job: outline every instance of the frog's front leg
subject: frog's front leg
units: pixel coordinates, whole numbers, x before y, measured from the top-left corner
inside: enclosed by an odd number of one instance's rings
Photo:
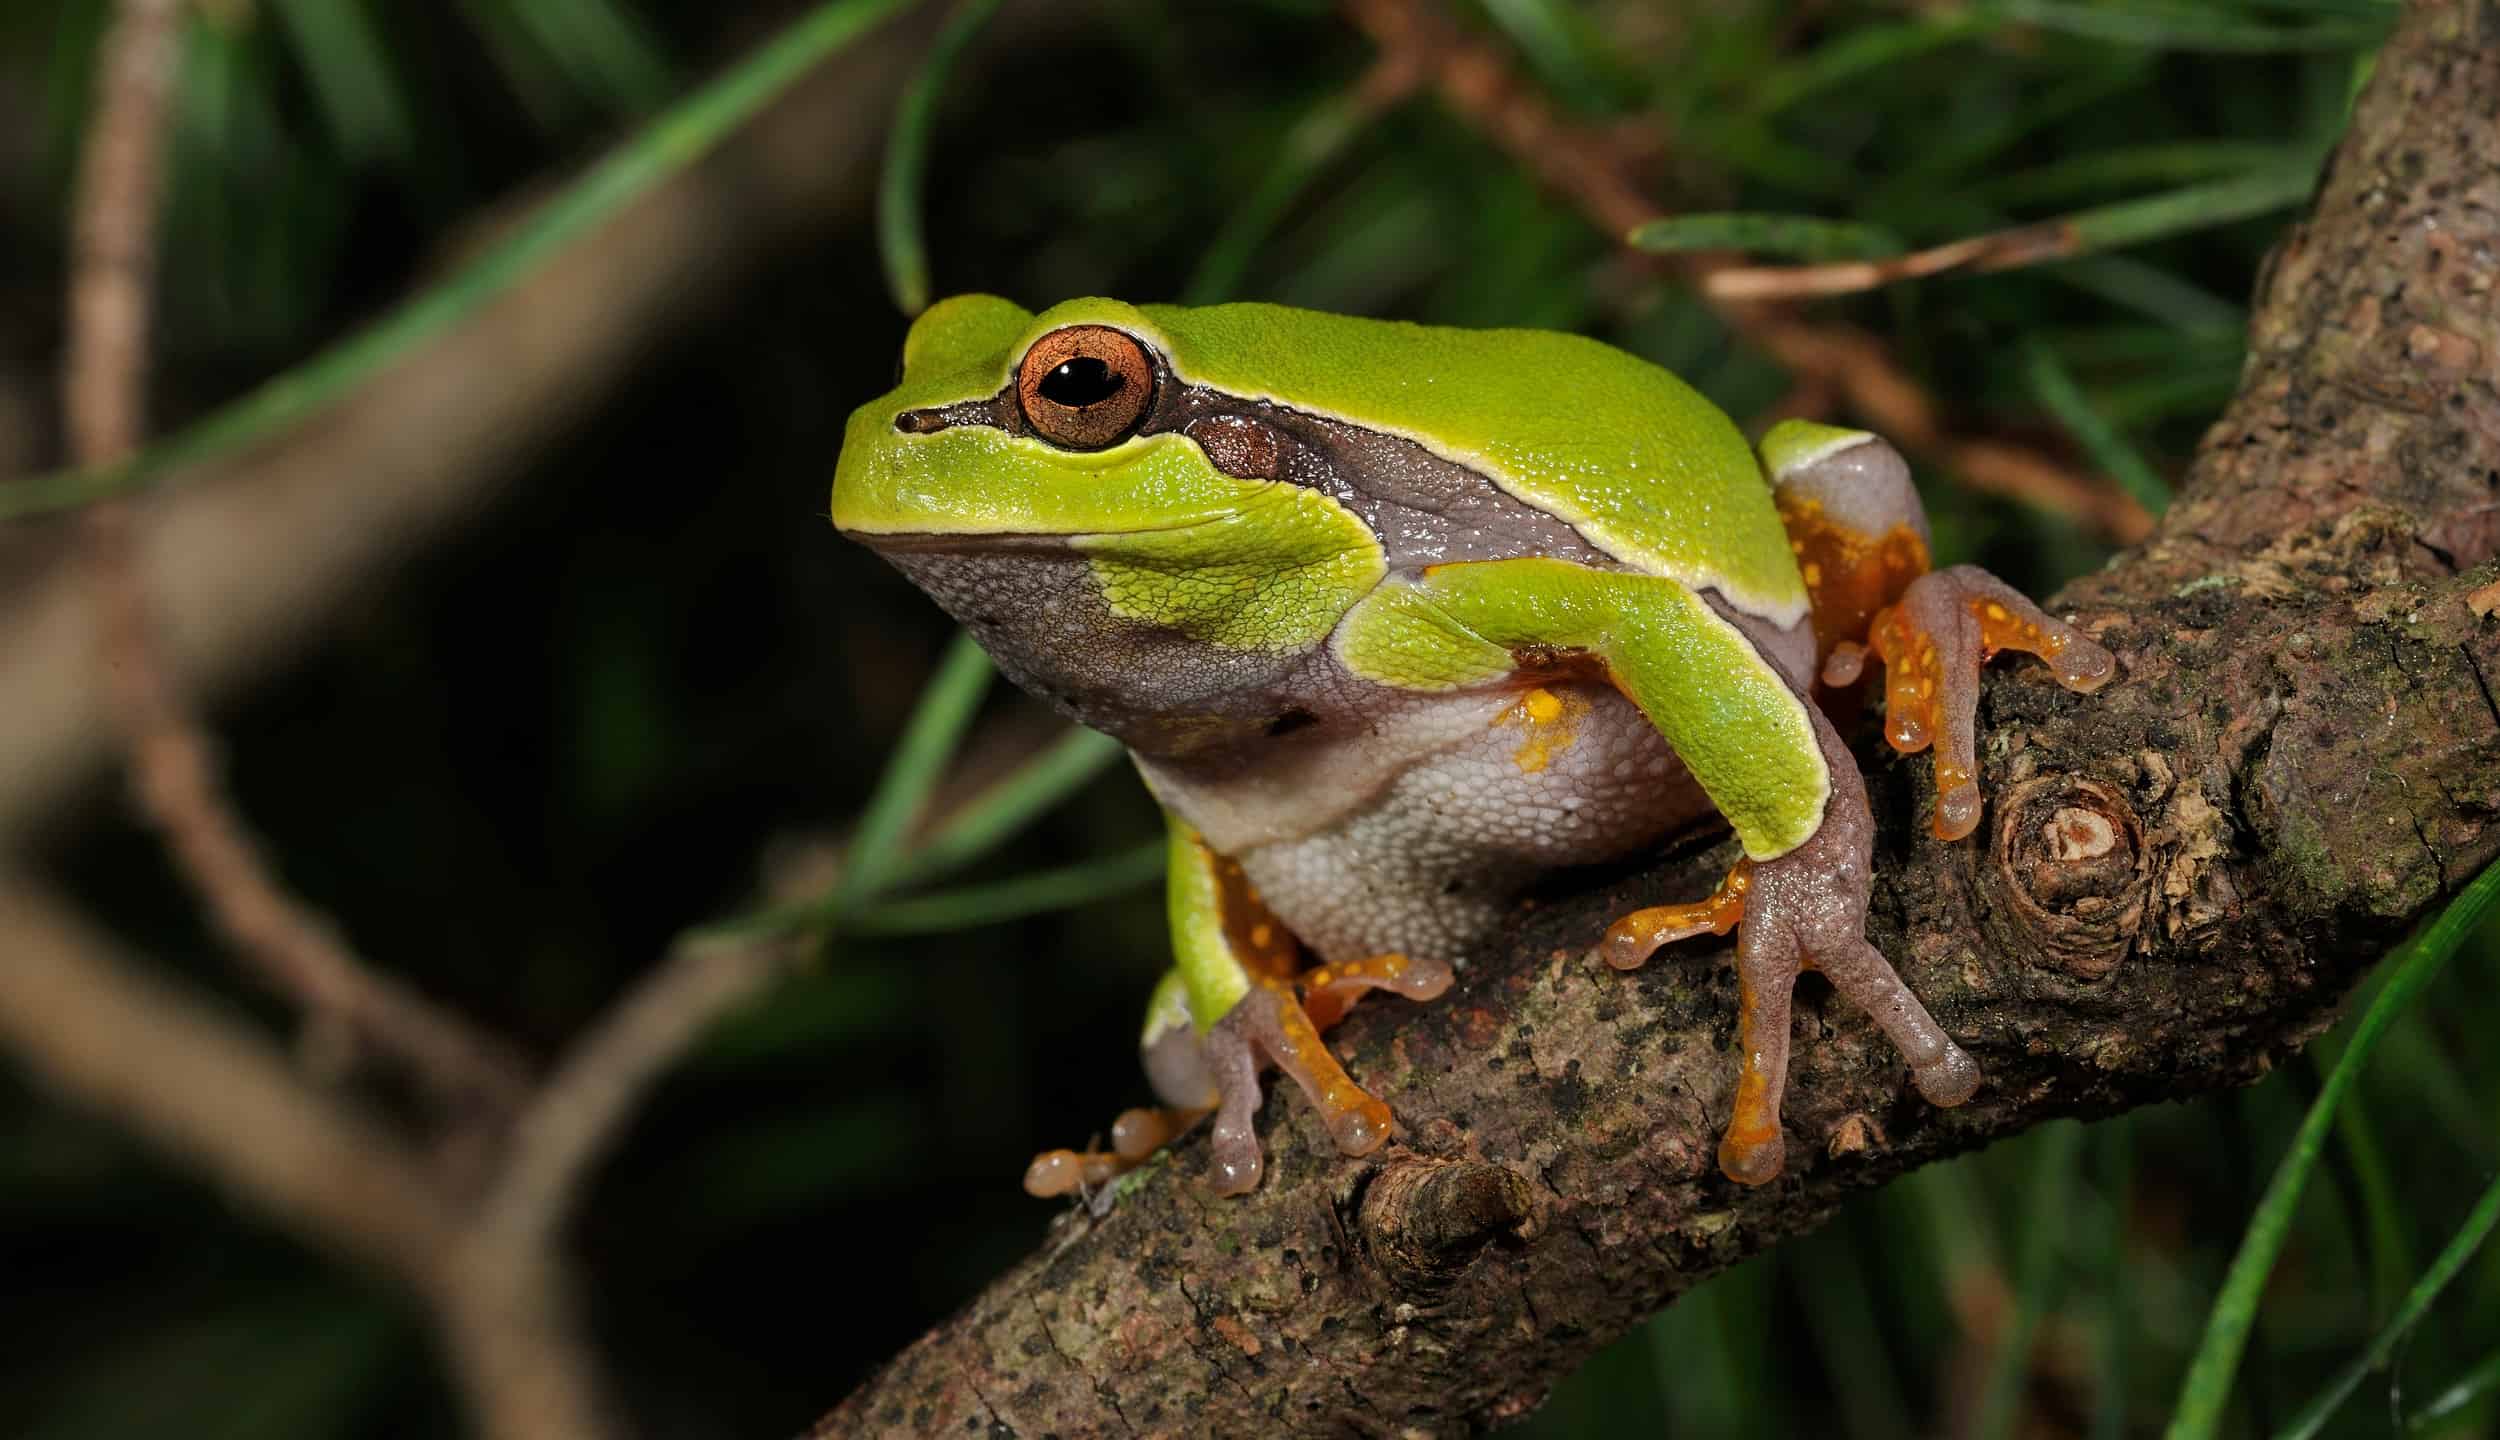
[[[1364,992],[1380,988],[1420,1001],[1438,997],[1453,979],[1446,962],[1389,954],[1303,968],[1301,944],[1262,901],[1237,862],[1216,853],[1191,826],[1171,816],[1166,898],[1176,961],[1151,1001],[1140,1051],[1163,1109],[1127,1111],[1114,1126],[1112,1153],[1048,1151],[1027,1171],[1026,1188],[1036,1195],[1059,1194],[1101,1181],[1136,1163],[1212,1111],[1213,1188],[1226,1195],[1255,1189],[1264,1169],[1254,1121],[1262,1100],[1259,1072],[1270,1062],[1287,1073],[1317,1109],[1341,1152],[1367,1154],[1388,1138],[1393,1120],[1387,1106],[1350,1079],[1322,1038]]]
[[[1838,689],[1858,683],[1870,652],[1886,666],[1887,740],[1905,755],[1932,747],[1938,796],[1933,832],[1950,841],[1970,834],[1982,815],[1974,746],[1980,669],[1999,650],[2018,650],[2042,658],[2065,688],[2093,692],[2115,674],[2115,659],[2102,647],[1977,566],[1928,570],[1929,531],[1905,462],[1890,445],[1870,433],[1788,420],[1765,434],[1760,450],[1811,596],[1824,684]]]
[[[1973,1094],[1982,1078],[1977,1064],[1947,1035],[1863,932],[1872,883],[1872,823],[1862,780],[1829,720],[1811,706],[1804,707],[1832,781],[1820,824],[1800,844],[1770,860],[1740,859],[1718,891],[1701,903],[1639,910],[1618,920],[1601,943],[1600,954],[1618,969],[1638,968],[1665,944],[1703,932],[1738,931],[1740,1062],[1736,1095],[1718,1155],[1723,1173],[1746,1184],[1764,1183],[1781,1172],[1785,1148],[1780,1116],[1791,1030],[1790,993],[1803,970],[1820,970],[1840,994],[1870,1015],[1904,1057],[1923,1096],[1938,1106],[1958,1106]]]
[[[1742,1061],[1720,1156],[1723,1171],[1746,1184],[1776,1176],[1784,1153],[1779,1114],[1787,1066],[1793,985],[1803,969],[1821,969],[1844,997],[1867,1011],[1904,1054],[1923,1093],[1938,1105],[1958,1104],[1974,1092],[1979,1072],[1864,937],[1874,830],[1859,772],[1828,719],[1806,699],[1806,674],[1785,672],[1772,657],[1796,631],[1722,609],[1670,577],[1588,568],[1558,560],[1524,559],[1432,567],[1417,581],[1387,584],[1354,613],[1338,651],[1356,673],[1417,689],[1497,682],[1521,663],[1592,664],[1654,724],[1735,831],[1747,857],[1708,902],[1640,912],[1617,924],[1600,953],[1621,969],[1641,965],[1661,944],[1706,930],[1737,930]]]

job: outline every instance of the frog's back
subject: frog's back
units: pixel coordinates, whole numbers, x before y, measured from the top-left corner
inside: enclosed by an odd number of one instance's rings
[[[1548,331],[1459,329],[1334,315],[1262,303],[1195,308],[1148,306],[1141,311],[1164,336],[1176,371],[1187,381],[1328,414],[1407,438],[1485,474],[1508,493],[1575,526],[1590,542],[1628,566],[1719,591],[1742,609],[1787,626],[1806,613],[1806,594],[1760,465],[1730,418],[1689,386],[1658,366],[1586,337]]]

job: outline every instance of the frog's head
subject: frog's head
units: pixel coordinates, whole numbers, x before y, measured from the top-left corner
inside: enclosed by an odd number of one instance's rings
[[[1380,544],[1357,517],[1316,491],[1276,479],[1276,455],[1215,396],[1174,371],[1171,338],[1148,311],[1107,299],[1073,300],[1036,315],[995,296],[949,298],[925,312],[908,332],[898,385],[850,416],[833,488],[831,518],[842,532],[876,548],[971,630],[1010,676],[1082,720],[1146,748],[1188,743],[1173,727],[1221,733],[1255,721],[1278,681],[1315,648],[1384,569]]]

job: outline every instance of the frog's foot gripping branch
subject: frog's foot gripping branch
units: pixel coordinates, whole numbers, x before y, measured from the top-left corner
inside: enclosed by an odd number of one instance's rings
[[[1454,977],[1445,962],[1388,954],[1303,969],[1301,944],[1264,905],[1237,862],[1214,854],[1187,825],[1173,820],[1169,902],[1177,963],[1156,988],[1140,1045],[1150,1081],[1166,1109],[1126,1111],[1114,1125],[1111,1152],[1054,1150],[1037,1157],[1026,1172],[1025,1189],[1036,1196],[1061,1195],[1101,1184],[1138,1163],[1212,1112],[1213,1189],[1236,1195],[1255,1188],[1265,1169],[1254,1122],[1263,1099],[1259,1074],[1270,1062],[1290,1076],[1317,1110],[1344,1154],[1365,1155],[1387,1140],[1393,1123],[1388,1107],[1349,1078],[1322,1038],[1366,991],[1385,990],[1422,1002],[1442,995]]]
[[[1721,1171],[1744,1184],[1762,1184],[1781,1173],[1785,1147],[1780,1115],[1789,1057],[1792,991],[1805,969],[1820,970],[1842,996],[1869,1014],[1907,1060],[1920,1091],[1933,1104],[1950,1107],[1969,1099],[1982,1079],[1977,1063],[1952,1040],[1863,933],[1871,879],[1872,824],[1862,786],[1831,724],[1817,713],[1813,724],[1833,772],[1833,789],[1822,824],[1805,842],[1771,860],[1741,860],[1707,901],[1639,910],[1615,923],[1599,946],[1602,957],[1618,969],[1638,968],[1664,945],[1706,932],[1720,934],[1736,928],[1741,1062],[1730,1120],[1718,1151]]]
[[[1976,828],[1983,807],[1976,781],[1975,718],[1981,668],[2000,650],[2018,650],[2044,659],[2067,689],[2094,691],[2116,672],[2111,653],[1989,574],[1970,565],[1930,572],[1928,526],[1906,462],[1892,446],[1870,433],[1790,420],[1771,428],[1759,447],[1811,600],[1824,686],[1845,693],[1861,679],[1869,650],[1886,666],[1887,738],[1903,754],[1933,747],[1939,804],[1933,830],[1941,839],[1960,839]]]
[[[1878,612],[1870,625],[1868,646],[1844,642],[1833,649],[1821,671],[1824,684],[1841,688],[1857,683],[1870,652],[1886,667],[1886,738],[1896,750],[1909,755],[1932,746],[1938,801],[1932,829],[1939,838],[1956,841],[1976,829],[1982,810],[1975,753],[1975,718],[1981,669],[1998,651],[2015,650],[2041,657],[2066,689],[2087,693],[2099,689],[2116,671],[2110,652],[1980,568],[1964,565],[1922,575],[1911,582],[1897,603]]]
[[[1388,990],[1419,1002],[1439,997],[1453,980],[1448,965],[1394,954],[1310,969],[1289,981],[1262,975],[1224,1017],[1201,1037],[1183,1013],[1150,1027],[1143,1049],[1148,1075],[1167,1106],[1124,1111],[1112,1125],[1110,1151],[1054,1149],[1036,1156],[1025,1174],[1026,1191],[1045,1198],[1090,1190],[1133,1168],[1212,1113],[1218,1118],[1212,1138],[1215,1189],[1222,1194],[1241,1194],[1256,1187],[1264,1169],[1253,1121],[1263,1099],[1258,1073],[1269,1060],[1290,1076],[1318,1110],[1343,1153],[1365,1155],[1387,1138],[1393,1121],[1387,1106],[1348,1078],[1322,1038],[1368,990]]]

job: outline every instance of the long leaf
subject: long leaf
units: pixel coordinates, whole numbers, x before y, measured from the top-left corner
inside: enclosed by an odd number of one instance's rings
[[[900,889],[969,863],[982,855],[1102,773],[1125,753],[1119,742],[1092,730],[1071,729],[1063,738],[953,814],[906,857],[889,878],[889,888]]]
[[[1157,840],[1111,856],[1016,877],[1003,881],[885,902],[865,908],[847,922],[846,931],[852,935],[891,936],[958,930],[1081,905],[1141,887],[1161,876],[1167,862],[1168,842]]]
[[[2401,1305],[2361,1354],[2339,1371],[2277,1436],[2277,1440],[2311,1440],[2369,1373],[2384,1366],[2400,1343],[2500,1223],[2500,1178],[2488,1184],[2464,1223],[2406,1295]]]
[[[496,244],[454,275],[410,298],[382,319],[117,466],[53,472],[0,485],[0,520],[69,509],[148,486],[170,470],[231,453],[312,417],[424,343],[466,319],[660,183],[684,170],[805,74],[912,0],[829,0],[725,74],[671,109],[597,164]]]
[[[1002,0],[964,0],[943,27],[911,81],[899,98],[889,136],[880,183],[878,211],[879,246],[890,291],[904,315],[916,315],[930,303],[930,280],[922,218],[927,153],[937,105],[956,62],[997,10]]]
[[[2269,1274],[2286,1241],[2296,1207],[2321,1154],[2341,1103],[2390,1025],[2441,970],[2500,895],[2500,864],[2485,869],[2406,950],[2389,980],[2353,1030],[2344,1053],[2327,1077],[2261,1198],[2210,1313],[2204,1336],[2186,1374],[2167,1435],[2169,1440],[2208,1440],[2218,1432]]]

